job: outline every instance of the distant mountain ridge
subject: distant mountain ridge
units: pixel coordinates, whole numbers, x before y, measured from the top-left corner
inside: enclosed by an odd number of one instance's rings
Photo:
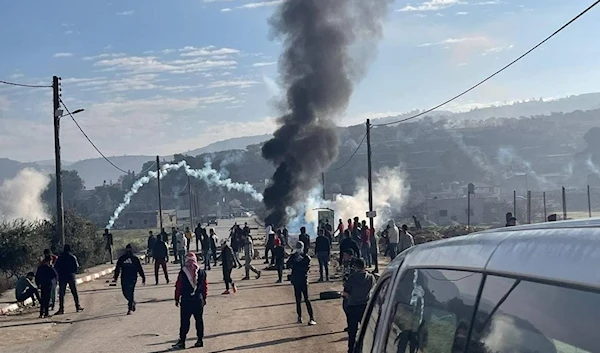
[[[579,95],[549,100],[529,100],[503,105],[474,109],[467,112],[460,112],[456,113],[441,110],[426,114],[425,116],[437,118],[445,118],[453,121],[474,120],[493,118],[505,118],[509,117],[516,118],[526,116],[545,115],[555,112],[569,113],[578,110],[590,110],[600,108],[600,93],[588,93]],[[63,162],[64,169],[76,170],[85,182],[86,188],[90,189],[100,185],[104,182],[116,182],[123,173],[110,166],[101,157],[73,162]],[[230,150],[239,150],[244,149],[249,145],[259,144],[269,139],[271,134],[237,137],[216,142],[200,148],[182,153],[193,156]],[[45,173],[52,173],[54,166],[53,160],[49,160],[32,163],[23,163],[6,158],[0,158],[0,182],[8,178],[12,178],[22,169],[28,167],[35,168]],[[131,170],[139,173],[142,166],[145,162],[153,160],[155,156],[136,155],[134,156],[117,156],[109,157],[111,161],[124,170]],[[421,111],[416,110],[398,116],[394,116],[373,120],[372,123],[384,123],[397,121],[415,115]],[[167,160],[173,156],[166,156]]]

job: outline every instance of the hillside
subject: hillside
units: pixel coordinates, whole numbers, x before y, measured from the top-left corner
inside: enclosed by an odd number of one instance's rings
[[[213,143],[201,148],[190,151],[185,152],[182,154],[190,155],[194,156],[207,153],[213,153],[222,151],[233,150],[241,150],[245,149],[248,145],[259,144],[269,139],[272,135],[266,134],[265,135],[251,136],[247,136],[243,137],[233,138]]]

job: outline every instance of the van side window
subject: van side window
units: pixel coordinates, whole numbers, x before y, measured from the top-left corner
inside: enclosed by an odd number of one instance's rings
[[[377,327],[379,324],[379,319],[381,315],[384,302],[385,302],[389,284],[391,280],[388,278],[378,286],[371,302],[371,306],[368,310],[364,324],[364,329],[361,329],[360,336],[357,342],[355,352],[358,353],[369,353],[372,351],[375,339],[375,335],[377,331]]]
[[[473,327],[472,337],[468,352],[481,353],[543,352],[548,353],[579,353],[600,352],[600,342],[597,331],[597,323],[600,316],[600,294],[558,286],[496,276],[487,276]]]
[[[482,275],[478,273],[448,270],[418,269],[410,269],[404,276],[393,295],[394,299],[392,306],[391,321],[387,336],[387,341],[383,350],[387,353],[411,353],[415,352],[430,353],[460,353],[464,352],[468,334],[474,310],[475,301],[481,283]]]

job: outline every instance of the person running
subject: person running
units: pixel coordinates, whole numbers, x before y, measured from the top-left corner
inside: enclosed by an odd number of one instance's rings
[[[109,256],[110,262],[111,264],[115,264],[113,262],[113,234],[108,231],[110,230],[106,228],[104,231],[105,245],[105,249]]]
[[[370,244],[371,240],[370,239],[371,235],[369,227],[367,225],[364,219],[361,226],[361,247],[360,251],[364,260],[365,258],[366,266],[371,268],[371,253]]]
[[[191,318],[193,315],[196,326],[197,341],[193,347],[203,347],[204,330],[203,311],[207,298],[208,292],[207,273],[199,267],[196,255],[190,251],[185,257],[185,265],[179,273],[176,284],[175,295],[175,305],[180,308],[180,328],[179,341],[172,347],[175,349],[185,349],[186,337],[189,331]]]
[[[35,281],[40,291],[40,318],[46,318],[50,316],[51,298],[52,292],[58,278],[58,275],[52,265],[52,257],[48,254],[37,269],[35,276]]]
[[[348,331],[348,352],[353,353],[359,323],[363,315],[370,297],[370,291],[376,285],[376,280],[374,276],[366,271],[365,266],[365,261],[362,259],[354,259],[355,273],[351,274],[345,283],[342,295],[347,300],[346,312]]]
[[[303,248],[304,254],[307,254],[309,249],[310,249],[310,236],[306,233],[306,229],[305,227],[301,227],[300,229],[299,242],[302,242],[303,244]]]
[[[274,261],[274,265],[277,271],[278,275],[278,280],[276,283],[283,283],[283,272],[285,259],[285,250],[283,246],[280,238],[276,238],[274,241],[274,247],[272,251],[272,256]]]
[[[230,294],[230,285],[233,293],[237,293],[237,289],[231,277],[232,271],[235,267],[235,262],[233,253],[232,249],[228,245],[226,240],[223,240],[221,244],[221,253],[220,255],[222,263],[223,279],[225,283],[226,289],[222,294],[226,295]]]
[[[146,264],[148,264],[150,259],[154,260],[153,259],[153,257],[152,253],[154,246],[156,243],[157,239],[154,235],[152,231],[149,231],[149,236],[147,240],[147,248],[148,248],[146,257],[145,258]]]
[[[167,265],[169,261],[169,251],[166,243],[160,236],[156,241],[153,248],[152,253],[154,260],[155,285],[159,285],[159,278],[158,276],[159,272],[159,268],[162,267],[165,278],[168,285],[169,283],[169,278],[168,274]]]
[[[310,257],[304,252],[304,243],[300,241],[296,243],[294,255],[290,256],[286,264],[287,268],[291,269],[291,283],[293,285],[298,319],[298,323],[303,323],[301,305],[302,297],[304,297],[305,304],[309,315],[309,325],[316,325],[312,306],[308,296],[308,274],[310,267]]]
[[[189,252],[193,237],[193,233],[191,232],[189,227],[186,227],[185,230],[184,235],[186,239],[186,251]]]
[[[145,285],[146,281],[145,275],[139,258],[133,254],[133,250],[131,244],[128,244],[124,255],[120,256],[117,262],[113,282],[116,282],[121,274],[121,282],[122,292],[128,303],[128,310],[127,315],[130,315],[136,311],[136,303],[134,299],[134,293],[138,275],[142,278],[142,284]]]
[[[53,282],[50,293],[50,302],[49,306],[51,311],[54,311],[55,307],[56,299],[56,292],[58,281],[58,276]],[[50,249],[44,249],[43,254],[43,256],[40,262],[40,264],[44,263],[45,260],[49,255],[50,259],[50,266],[54,268],[56,262],[58,258],[58,256],[52,253]]]
[[[329,281],[329,263],[331,251],[331,243],[329,238],[325,236],[327,230],[321,229],[316,240],[315,245],[315,252],[318,260],[319,266],[319,270],[320,276],[318,282]],[[325,272],[325,280],[323,276]]]
[[[36,300],[41,302],[40,295],[36,287],[33,282],[36,275],[32,272],[30,272],[26,274],[26,276],[22,277],[17,281],[15,289],[15,297],[16,301],[23,304],[26,300],[31,299],[34,306],[36,305]]]
[[[259,279],[261,275],[261,271],[256,269],[251,263],[253,256],[254,251],[253,244],[253,240],[249,233],[243,237],[244,247],[245,273],[245,277],[241,280],[248,280],[250,279],[249,275],[250,271],[254,272],[256,275],[256,279]]]
[[[187,245],[187,239],[183,233],[179,231],[177,231],[176,236],[176,244],[177,256],[179,260],[180,266],[182,269],[185,261],[185,257]]]
[[[76,256],[72,254],[70,245],[66,244],[64,246],[63,253],[59,256],[55,265],[55,268],[58,274],[59,284],[59,309],[54,315],[60,315],[64,314],[64,302],[67,284],[70,291],[73,296],[76,308],[76,312],[80,312],[85,309],[80,305],[76,281],[76,274],[79,268],[79,264]]]

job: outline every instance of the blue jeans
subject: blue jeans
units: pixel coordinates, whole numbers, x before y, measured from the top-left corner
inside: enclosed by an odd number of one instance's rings
[[[391,260],[392,260],[397,256],[398,252],[398,244],[396,243],[390,243],[388,247],[388,252],[390,256]]]
[[[362,244],[361,249],[361,254],[364,256],[362,256],[365,261],[365,264],[367,267],[371,267],[371,263],[370,246],[369,244]]]
[[[178,253],[181,269],[185,264],[185,259],[186,251],[184,250],[179,250]]]
[[[211,264],[210,262],[212,253],[211,249],[209,249],[203,251],[204,263],[204,270],[210,270],[211,268]]]

